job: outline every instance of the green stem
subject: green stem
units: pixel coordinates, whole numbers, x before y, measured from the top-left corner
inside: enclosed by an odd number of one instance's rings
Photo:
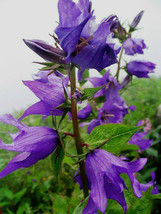
[[[117,82],[119,79],[119,75],[120,69],[120,65],[123,52],[123,46],[121,49],[119,58],[118,63],[116,76]]]
[[[73,95],[74,95],[76,87],[75,69],[71,67],[70,73],[71,93],[71,103],[72,119],[74,135],[75,143],[78,156],[79,155],[83,154],[83,150],[81,144],[81,140],[80,136],[78,123],[77,110],[77,104],[72,96]],[[88,195],[88,189],[87,178],[85,170],[85,164],[83,160],[79,162],[80,173],[82,182],[84,197],[85,199]]]

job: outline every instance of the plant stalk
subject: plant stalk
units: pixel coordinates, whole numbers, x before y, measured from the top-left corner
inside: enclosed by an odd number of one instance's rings
[[[75,70],[71,65],[70,74],[69,72],[70,77],[71,97],[71,103],[72,119],[74,135],[75,143],[78,156],[79,155],[83,154],[83,150],[81,144],[81,140],[80,136],[78,123],[77,110],[77,104],[73,97],[73,96],[75,92],[76,86]],[[85,164],[83,160],[79,162],[80,173],[82,182],[84,197],[85,199],[88,195],[88,189],[87,178],[85,170]]]
[[[119,79],[119,75],[120,69],[120,65],[123,52],[123,46],[121,49],[119,58],[118,63],[116,76],[117,82]]]

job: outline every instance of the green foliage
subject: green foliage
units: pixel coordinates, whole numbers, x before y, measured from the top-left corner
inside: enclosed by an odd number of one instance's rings
[[[141,127],[134,127],[125,125],[113,124],[104,124],[97,127],[90,133],[88,139],[87,137],[86,143],[90,145],[92,149],[93,149],[103,143],[106,142],[102,148],[112,153],[116,153],[122,150],[124,145],[129,141],[133,134],[137,132],[140,128]],[[133,146],[129,148],[132,149],[137,150],[138,148],[137,146]],[[126,149],[128,149],[128,145],[125,146],[127,146]]]
[[[62,146],[57,146],[57,147],[54,151],[51,156],[51,161],[54,171],[54,175],[57,179],[60,170],[61,168],[62,163],[64,156],[64,150]]]
[[[144,79],[145,78],[141,79],[134,78],[133,81],[126,90],[122,92],[122,95],[126,101],[126,102],[128,106],[133,105],[137,106],[134,112],[130,112],[130,114],[126,115],[124,122],[129,124],[132,125],[136,125],[138,122],[138,120],[146,120],[144,119],[148,118],[151,120],[153,125],[156,125],[156,116],[155,118],[157,108],[161,102],[161,95],[160,97],[161,89],[161,78]]]
[[[88,99],[92,98],[100,89],[104,87],[105,86],[99,86],[101,87],[90,88],[86,88],[83,90],[83,94],[81,99],[82,101]]]

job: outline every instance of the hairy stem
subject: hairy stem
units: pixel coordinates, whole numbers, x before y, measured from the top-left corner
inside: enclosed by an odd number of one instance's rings
[[[71,105],[72,115],[72,119],[74,134],[75,143],[77,152],[78,156],[79,155],[83,154],[83,150],[81,144],[81,140],[80,136],[78,123],[77,110],[77,104],[72,96],[75,92],[76,86],[75,69],[71,67],[70,73],[70,77],[71,97]],[[88,195],[88,187],[86,174],[85,169],[85,164],[83,160],[79,162],[80,173],[82,182],[84,197],[85,199]]]
[[[119,75],[120,69],[120,65],[123,52],[123,46],[121,49],[119,58],[118,63],[116,76],[117,82],[119,79]]]

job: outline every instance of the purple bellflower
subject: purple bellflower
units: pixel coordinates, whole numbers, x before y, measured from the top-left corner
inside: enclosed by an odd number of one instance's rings
[[[102,124],[117,123],[121,123],[123,119],[123,107],[118,105],[117,104],[110,101],[106,101],[102,107],[103,108],[100,108],[98,113],[98,117],[97,119],[93,119],[89,124],[87,130],[88,135],[95,127],[100,125]]]
[[[147,158],[141,158],[137,160],[129,162],[124,161],[110,153],[104,150],[97,149],[88,154],[86,160],[85,165],[88,182],[90,193],[89,199],[87,205],[83,211],[83,214],[96,213],[99,209],[103,214],[106,209],[108,201],[107,199],[112,199],[117,201],[123,208],[126,214],[127,207],[123,192],[124,188],[127,189],[123,179],[120,176],[120,174],[125,173],[129,176],[132,186],[135,197],[141,198],[142,196],[141,185],[135,177],[134,173],[138,172],[143,168],[147,161]],[[80,176],[76,176],[75,180],[80,183],[81,188],[81,181]]]
[[[47,80],[43,77],[42,82],[41,80],[37,81],[23,81],[24,84],[40,99],[40,101],[34,104],[27,109],[24,113],[20,119],[21,119],[29,115],[34,114],[42,115],[45,117],[52,115],[58,115],[56,116],[62,115],[63,111],[62,109],[56,109],[57,107],[65,102],[64,90],[63,85],[63,80],[60,78],[54,75],[49,75]],[[44,83],[44,81],[48,81]]]
[[[140,39],[137,39],[129,38],[123,43],[123,47],[125,51],[125,54],[129,55],[133,55],[137,53],[139,54],[143,54],[143,49],[147,48],[146,47],[145,42],[144,44],[144,40]]]
[[[67,54],[66,58],[67,62],[71,62],[79,65],[83,69],[95,68],[99,71],[108,66],[117,62],[116,58],[118,51],[119,53],[120,48],[116,48],[115,44],[111,41],[107,42],[111,34],[111,30],[117,21],[115,15],[102,21],[98,27],[96,26],[95,21],[95,17],[93,17],[93,11],[91,11],[89,0],[80,0],[77,4],[70,0],[59,0],[58,6],[59,14],[59,24],[55,31],[58,37],[60,44],[63,49]]]
[[[1,141],[3,140],[0,140],[0,148],[4,149],[5,150],[19,152],[19,154],[14,157],[8,164],[0,173],[0,178],[2,178],[14,171],[21,168],[25,168],[30,166],[34,164],[40,160],[45,158],[53,152],[59,143],[59,140],[58,135],[56,131],[50,128],[46,127],[28,127],[24,125],[18,120],[14,118],[11,115],[8,114],[0,116],[0,121],[4,122],[4,123],[12,125],[18,128],[20,130],[15,134],[11,134],[10,132],[11,139],[12,137],[13,143],[11,144],[6,144]]]
[[[127,70],[129,74],[130,72],[130,74],[138,77],[139,78],[149,78],[148,73],[154,73],[155,65],[154,63],[148,61],[144,61],[134,60],[136,61],[132,61],[127,64]]]
[[[145,132],[141,132],[139,131],[135,133],[132,137],[129,142],[131,144],[137,145],[140,149],[140,151],[143,151],[149,148],[151,145],[153,141],[154,140],[144,139],[144,138],[147,134],[147,132],[143,131]],[[137,125],[138,126],[143,125],[143,122],[141,121],[139,121]]]
[[[65,63],[74,63],[79,65],[81,69],[87,69],[94,68],[99,71],[106,67],[111,65],[117,62],[117,55],[120,50],[112,41],[112,30],[116,27],[118,20],[116,16],[112,15],[105,19],[97,26],[95,22],[95,18],[93,15],[93,11],[91,11],[91,5],[89,0],[80,0],[77,4],[71,0],[59,0],[58,4],[59,18],[59,24],[55,31],[58,37],[57,43],[59,43],[63,50],[51,46],[45,42],[40,40],[24,40],[25,44],[41,57],[47,61],[58,63],[60,64]]]

